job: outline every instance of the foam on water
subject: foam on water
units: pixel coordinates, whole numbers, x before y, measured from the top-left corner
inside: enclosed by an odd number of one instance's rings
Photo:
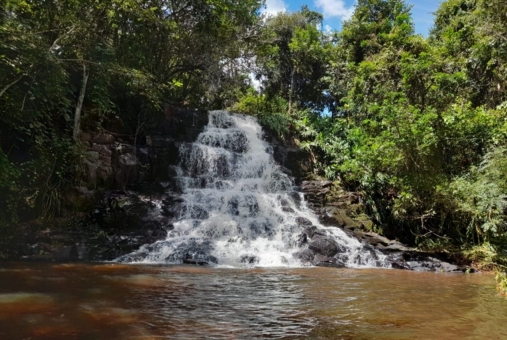
[[[224,111],[210,111],[209,124],[193,144],[183,144],[180,149],[181,162],[176,181],[181,188],[183,203],[179,218],[165,240],[141,247],[138,251],[120,259],[120,261],[150,263],[182,263],[186,257],[201,258],[206,262],[212,257],[220,266],[231,267],[250,265],[265,267],[276,267],[285,266],[296,267],[304,265],[293,255],[302,249],[298,244],[298,237],[305,229],[296,222],[296,218],[301,217],[308,219],[323,232],[334,239],[348,250],[341,257],[348,267],[370,267],[382,265],[384,255],[365,251],[359,241],[348,236],[341,229],[322,226],[315,215],[307,207],[301,194],[294,191],[292,179],[282,172],[274,160],[270,146],[262,140],[262,128],[253,117],[230,114]]]

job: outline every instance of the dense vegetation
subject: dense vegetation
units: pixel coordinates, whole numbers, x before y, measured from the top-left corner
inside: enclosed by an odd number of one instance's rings
[[[227,108],[257,116],[263,124],[286,140],[310,150],[316,160],[315,175],[328,177],[364,194],[377,231],[423,248],[456,251],[485,266],[501,268],[507,264],[507,56],[507,1],[499,0],[445,0],[436,13],[434,26],[428,38],[415,34],[409,6],[403,0],[359,0],[354,13],[339,32],[323,32],[321,15],[304,7],[296,13],[284,13],[268,18],[259,15],[262,0],[126,0],[86,1],[0,0],[0,224],[5,230],[23,219],[58,215],[61,190],[80,183],[80,150],[74,139],[80,129],[142,132],[142,126],[166,103],[195,108]],[[252,74],[260,86],[252,87]]]

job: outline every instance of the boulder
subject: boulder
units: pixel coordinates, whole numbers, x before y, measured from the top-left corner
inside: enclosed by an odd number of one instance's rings
[[[314,265],[322,267],[327,267],[342,268],[346,267],[344,263],[338,259],[333,257],[329,257],[321,255],[315,255],[313,262]]]
[[[80,132],[78,136],[79,140],[83,141],[84,142],[91,142],[92,140],[92,135],[89,133],[84,132]]]
[[[90,150],[84,152],[84,156],[85,160],[90,161],[88,162],[96,163],[99,159],[99,153],[96,151]]]
[[[313,251],[309,249],[305,249],[295,253],[294,256],[296,258],[304,263],[311,263],[313,260],[315,255]]]
[[[330,238],[324,237],[318,236],[320,237],[315,237],[309,245],[308,249],[312,250],[315,254],[324,255],[324,256],[331,257],[335,255],[339,252],[343,252],[344,250],[336,241]]]
[[[113,153],[112,148],[111,148],[106,145],[92,143],[92,150],[98,152],[100,155],[108,157],[111,157],[112,153]]]
[[[185,264],[202,265],[206,265],[217,264],[218,260],[213,256],[205,253],[206,252],[200,251],[197,251],[193,252],[187,252],[183,258],[183,263]]]
[[[297,217],[295,221],[298,226],[307,227],[312,226],[312,222],[307,218],[303,217]]]
[[[115,140],[115,138],[113,135],[109,134],[100,134],[93,137],[92,142],[98,144],[103,144],[105,145],[114,144]]]
[[[256,264],[259,262],[259,258],[257,256],[251,255],[244,255],[240,257],[239,262],[247,264]]]
[[[350,217],[349,217],[346,209],[342,209],[337,207],[327,207],[325,214],[322,221],[329,225],[336,225],[341,227],[354,228],[359,227],[359,223],[355,221]]]

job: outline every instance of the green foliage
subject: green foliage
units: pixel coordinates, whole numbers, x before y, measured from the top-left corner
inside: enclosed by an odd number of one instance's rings
[[[267,100],[266,95],[257,94],[252,88],[247,93],[241,96],[236,104],[230,108],[231,111],[250,115],[257,117],[261,125],[283,139],[288,137],[292,121],[291,117],[287,113],[287,102],[283,99],[278,97]]]
[[[324,78],[332,104],[328,105],[334,117],[320,117],[308,111],[295,111],[291,117],[302,146],[312,151],[317,159],[317,172],[331,179],[340,177],[344,183],[365,193],[370,214],[381,224],[386,233],[411,243],[417,243],[424,247],[449,247],[493,241],[505,237],[507,188],[504,184],[506,132],[507,111],[502,91],[506,77],[496,70],[505,64],[504,41],[496,35],[493,41],[487,17],[501,22],[506,19],[495,16],[484,2],[457,0],[444,2],[438,12],[435,27],[429,40],[414,34],[410,8],[405,2],[396,0],[365,0],[359,2],[352,17],[338,34],[337,43]],[[300,34],[301,28],[297,28],[289,47],[304,49],[307,53],[302,60],[310,59],[314,47],[306,42],[310,33]]]
[[[326,94],[328,80],[326,72],[333,48],[332,42],[325,34],[316,28],[322,24],[322,16],[303,7],[301,12],[289,13],[267,18],[265,26],[261,34],[261,41],[257,47],[256,52],[257,75],[262,81],[263,93],[276,101],[278,96],[288,102],[288,110],[305,109],[322,110],[328,103],[330,98]]]
[[[503,295],[507,295],[507,273],[504,271],[498,270],[496,274],[495,278],[497,282],[497,288]]]
[[[149,119],[158,116],[165,103],[202,108],[220,108],[246,88],[244,67],[237,61],[249,57],[253,48],[247,37],[256,33],[260,19],[257,12],[262,2],[258,0],[219,0],[197,1],[192,0],[100,1],[44,1],[2,0],[0,4],[0,160],[0,224],[6,225],[22,220],[40,217],[49,218],[61,214],[61,194],[70,186],[80,185],[81,147],[71,138],[79,94],[85,89],[82,110],[82,128],[89,131],[109,129],[125,134],[141,133],[139,119],[140,115]],[[89,76],[86,88],[81,88],[85,67]]]
[[[255,116],[268,129],[288,142],[308,149],[316,159],[316,173],[365,193],[368,212],[386,234],[427,249],[464,249],[469,259],[493,265],[505,265],[507,218],[507,32],[506,2],[502,0],[444,0],[436,13],[434,27],[428,39],[415,34],[409,6],[404,0],[359,0],[351,18],[344,23],[342,31],[329,34],[321,30],[323,16],[304,7],[300,11],[261,18],[258,11],[263,1],[208,0],[46,1],[0,0],[0,175],[0,225],[25,218],[54,216],[60,214],[60,197],[65,188],[79,183],[81,150],[71,138],[74,115],[81,90],[84,66],[90,72],[83,105],[83,130],[110,129],[127,134],[142,133],[140,116],[147,120],[159,114],[165,103],[206,109],[227,107],[236,112]],[[253,74],[260,83],[259,89],[250,88],[248,80]],[[326,108],[332,116],[321,115]]]

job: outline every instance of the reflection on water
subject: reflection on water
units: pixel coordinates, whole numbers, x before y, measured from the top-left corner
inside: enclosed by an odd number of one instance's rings
[[[223,269],[199,267],[169,266],[87,265],[74,264],[65,265],[0,263],[0,339],[248,339],[256,338],[317,339],[507,339],[504,323],[507,318],[507,301],[496,296],[491,275],[467,275],[437,274],[390,270],[363,270],[319,268],[289,269]]]

